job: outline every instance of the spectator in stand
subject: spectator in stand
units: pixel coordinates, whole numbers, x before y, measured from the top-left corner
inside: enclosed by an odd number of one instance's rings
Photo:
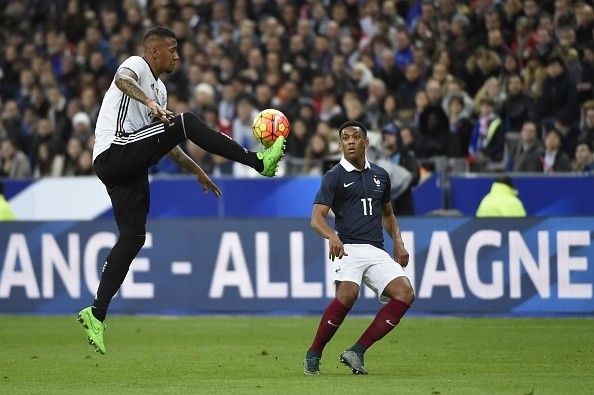
[[[84,112],[77,112],[72,119],[72,132],[71,137],[76,137],[80,138],[84,142],[93,134],[93,130],[91,128],[91,121],[89,116]]]
[[[320,133],[315,133],[309,141],[309,143],[305,151],[304,157],[305,161],[304,166],[301,172],[310,175],[322,175],[325,173],[324,168],[324,161],[326,160],[329,153],[329,143],[326,137]]]
[[[429,103],[427,95],[425,90],[421,90],[416,93],[414,98],[415,102],[415,107],[413,112],[409,115],[402,118],[406,118],[406,121],[410,121],[411,125],[412,125],[416,128],[418,128],[420,120],[420,116]]]
[[[474,105],[475,109],[479,110],[479,103],[485,98],[491,100],[494,104],[494,110],[499,113],[506,97],[505,93],[498,79],[494,77],[489,77],[485,82],[479,90],[475,96],[474,101]]]
[[[364,109],[370,120],[373,130],[379,130],[379,119],[383,111],[383,102],[386,96],[387,92],[385,84],[381,79],[373,78],[368,86],[367,93],[367,99],[364,105]]]
[[[395,40],[396,45],[396,49],[395,60],[398,67],[403,70],[409,65],[413,63],[413,55],[411,41],[409,32],[405,28],[401,27],[397,28]]]
[[[7,100],[4,104],[4,106],[0,114],[1,125],[3,129],[0,134],[12,139],[22,146],[28,144],[27,138],[23,130],[22,120],[17,102],[14,100]]]
[[[594,41],[590,41],[583,49],[583,58],[581,63],[582,67],[582,72],[581,81],[578,82],[577,86],[579,102],[582,104],[588,100],[592,99],[594,96]]]
[[[513,162],[513,172],[542,172],[543,166],[542,160],[544,152],[544,148],[538,137],[538,129],[536,123],[532,121],[527,121],[522,124],[520,135],[520,141],[515,152]]]
[[[383,100],[382,106],[382,110],[383,110],[380,114],[378,121],[378,126],[381,130],[384,126],[394,122],[398,117],[398,104],[396,99],[394,95],[386,95]]]
[[[463,112],[470,116],[474,113],[474,104],[473,100],[463,88],[460,80],[454,79],[446,82],[445,85],[445,92],[444,97],[442,100],[442,107],[447,114],[449,111],[449,101],[450,97],[454,95],[459,96],[463,99]]]
[[[413,64],[410,64],[406,66],[404,74],[405,75],[405,79],[400,85],[396,93],[396,98],[402,109],[407,109],[411,110],[415,108],[415,95],[423,89],[423,83],[417,66]]]
[[[479,116],[474,125],[472,132],[468,149],[468,158],[471,170],[480,172],[485,170],[488,167],[489,163],[501,161],[503,156],[505,139],[503,129],[503,123],[501,119],[494,111],[494,102],[489,98],[483,98],[479,105]]]
[[[412,152],[416,154],[417,147],[416,138],[416,133],[411,126],[407,125],[403,125],[400,129],[400,137],[403,149],[407,149],[407,150]]]
[[[571,171],[571,166],[569,156],[562,150],[563,134],[552,126],[546,133],[544,141],[545,150],[542,157],[543,171],[545,173],[550,173],[567,172]]]
[[[547,60],[547,76],[543,82],[542,93],[537,103],[537,113],[538,119],[543,125],[547,129],[553,126],[560,132],[562,132],[565,139],[569,139],[573,138],[571,129],[577,126],[580,114],[576,86],[571,81],[565,70],[564,63],[560,56],[553,56]]]
[[[387,91],[392,94],[396,93],[400,85],[405,78],[403,73],[396,63],[394,53],[390,48],[384,48],[381,52],[381,62],[377,63],[374,68],[374,75],[376,76],[385,82]]]
[[[512,180],[509,176],[499,176],[493,183],[490,192],[481,200],[475,216],[480,217],[526,217],[526,212],[523,203],[518,197],[518,191],[514,188]]]
[[[544,27],[539,27],[536,34],[536,43],[535,50],[537,55],[542,59],[547,59],[553,55],[554,46],[555,46],[553,34],[548,28]]]
[[[521,70],[520,60],[512,53],[507,53],[503,58],[503,65],[502,70],[499,76],[499,82],[501,87],[508,87],[509,79],[511,75],[519,74]]]
[[[580,133],[579,140],[586,141],[592,146],[594,146],[594,101],[591,101],[584,104],[583,109],[583,125]]]
[[[299,173],[303,162],[308,144],[312,135],[315,130],[309,129],[307,128],[306,123],[302,118],[298,118],[291,123],[291,132],[287,138],[287,148],[285,154],[285,162],[287,166],[286,174],[291,175]]]
[[[515,27],[515,36],[512,42],[511,49],[518,57],[522,58],[530,51],[535,49],[536,45],[536,33],[531,28],[529,19],[525,16],[521,16],[516,20]]]
[[[92,157],[92,151],[88,149],[84,149],[81,153],[78,159],[78,167],[75,172],[75,175],[80,176],[84,176],[93,175],[94,171]]]
[[[368,130],[371,129],[371,121],[367,113],[365,112],[364,107],[360,101],[355,95],[351,96],[345,95],[343,102],[346,117],[350,120],[354,120],[363,124]]]
[[[412,188],[418,184],[420,177],[419,168],[419,164],[414,152],[409,149],[409,147],[403,145],[399,135],[400,131],[398,127],[392,124],[382,129],[382,138],[383,156],[388,162],[384,168],[390,173],[392,165],[397,165],[407,170],[410,175],[410,179],[406,181],[406,185],[400,185],[397,192],[394,187],[400,182],[399,178],[392,179],[392,190],[391,197],[394,213],[401,216],[415,216],[415,209],[414,200],[412,192]]]
[[[418,127],[419,131],[419,149],[417,152],[420,158],[428,158],[434,156],[446,155],[446,145],[449,133],[449,125],[448,118],[441,105],[442,96],[441,95],[441,88],[438,82],[434,80],[429,80],[426,85],[425,90],[428,101],[427,105],[420,114]]]
[[[542,86],[547,74],[546,69],[538,55],[537,55],[535,50],[527,50],[523,58],[525,66],[522,70],[521,75],[523,76],[525,83],[525,88],[528,94],[535,99],[539,99],[542,94]]]
[[[33,177],[37,178],[44,177],[58,177],[62,175],[64,167],[64,156],[58,153],[53,142],[46,140],[37,145],[36,162],[33,172]]]
[[[6,177],[16,179],[30,178],[32,174],[30,164],[26,155],[19,147],[15,139],[7,138],[0,142],[0,177]]]
[[[80,103],[81,107],[81,110],[85,112],[90,118],[91,122],[91,126],[95,127],[94,126],[96,123],[101,104],[99,102],[96,90],[92,87],[87,87],[82,90]]]
[[[236,109],[237,115],[232,124],[232,133],[233,139],[246,148],[252,150],[260,148],[260,143],[255,140],[253,136],[252,127],[253,120],[257,113],[256,109],[254,108],[252,98],[245,94],[238,97]]]
[[[501,66],[501,61],[498,56],[494,51],[487,49],[483,47],[479,47],[470,58],[469,57],[466,63],[466,67],[468,74],[467,83],[468,81],[467,90],[470,95],[474,96],[478,91],[490,77],[499,77]]]
[[[449,97],[449,99],[447,115],[449,119],[449,132],[446,147],[446,153],[449,157],[460,158],[466,157],[468,147],[473,126],[473,123],[470,118],[471,114],[464,108],[464,100],[462,96],[458,94],[454,94]]]
[[[65,154],[64,163],[63,176],[75,176],[78,169],[78,161],[81,154],[84,148],[84,142],[79,138],[75,137],[71,137],[68,141]]]
[[[592,145],[586,141],[579,141],[576,147],[575,156],[571,166],[572,171],[582,173],[590,173],[594,172],[594,158]]]
[[[505,132],[515,132],[519,131],[524,123],[530,119],[534,119],[534,102],[532,98],[524,92],[524,82],[522,76],[518,74],[513,74],[508,77],[507,96],[502,105],[501,113],[504,123]]]

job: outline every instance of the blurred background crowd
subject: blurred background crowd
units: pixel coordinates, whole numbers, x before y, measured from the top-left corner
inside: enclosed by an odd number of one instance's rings
[[[93,174],[92,160],[93,132],[101,101],[119,64],[129,56],[142,53],[140,44],[145,28],[154,24],[169,26],[177,35],[181,60],[174,72],[162,78],[168,89],[168,108],[175,112],[194,111],[210,125],[251,149],[259,149],[251,133],[251,123],[256,112],[271,107],[284,111],[291,123],[284,174],[322,174],[339,159],[336,128],[347,119],[356,119],[370,128],[370,159],[379,161],[406,180],[404,189],[414,186],[425,171],[468,172],[506,171],[547,173],[592,171],[594,135],[594,12],[590,1],[554,0],[408,0],[304,0],[298,1],[276,0],[135,0],[113,1],[55,0],[1,0],[0,13],[0,177],[20,178]],[[216,175],[250,176],[245,166],[236,166],[189,143],[183,147],[207,172]],[[182,170],[165,158],[151,170],[155,173],[178,173]]]

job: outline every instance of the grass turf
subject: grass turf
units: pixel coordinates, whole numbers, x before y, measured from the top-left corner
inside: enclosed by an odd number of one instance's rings
[[[349,317],[326,349],[321,366],[322,376],[307,376],[302,371],[302,359],[317,326],[318,317],[189,317],[177,318],[112,316],[108,321],[106,340],[107,354],[103,356],[93,352],[74,317],[0,316],[0,393],[246,393],[276,393],[445,394],[495,394],[593,393],[594,389],[594,323],[593,319],[487,318],[407,318],[395,330],[366,353],[367,376],[355,376],[337,360],[339,353],[356,339],[369,323],[371,318]]]

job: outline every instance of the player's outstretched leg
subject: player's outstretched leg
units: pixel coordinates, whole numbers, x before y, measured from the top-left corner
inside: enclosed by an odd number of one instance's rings
[[[81,310],[78,314],[78,320],[88,336],[89,344],[95,348],[95,351],[105,355],[106,351],[104,341],[104,332],[106,327],[104,323],[95,318],[92,312],[92,307],[88,307]]]
[[[233,161],[244,164],[253,168],[264,176],[271,177],[275,175],[278,165],[284,154],[286,143],[285,138],[281,136],[277,138],[274,144],[265,150],[256,153],[247,150],[235,141],[224,134],[217,131],[211,128],[207,125],[195,114],[191,112],[185,112],[180,114],[183,130],[185,137],[203,149],[209,152],[226,158]]]

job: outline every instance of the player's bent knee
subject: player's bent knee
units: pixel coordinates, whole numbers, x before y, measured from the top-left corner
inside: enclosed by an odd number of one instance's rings
[[[203,122],[202,121],[197,114],[193,113],[194,112],[186,111],[188,112],[183,112],[181,115],[186,129],[195,129],[200,126]]]
[[[120,241],[124,243],[137,250],[139,250],[143,247],[146,240],[146,235],[144,234],[121,234],[119,237],[119,241]]]
[[[415,298],[415,294],[413,289],[408,280],[401,282],[397,288],[397,296],[396,298],[410,305],[414,302]]]
[[[409,286],[408,285],[404,291],[404,296],[402,296],[406,299],[402,301],[404,301],[410,305],[414,302],[415,298],[416,298],[414,290]]]
[[[350,308],[354,305],[358,297],[359,291],[359,287],[353,283],[352,285],[347,282],[341,282],[337,288],[336,294],[336,298],[344,305]]]
[[[406,303],[410,305],[414,302],[415,298],[415,294],[413,289],[410,283],[406,277],[400,277],[393,280],[389,283],[384,292],[384,295],[392,299],[396,299]]]

